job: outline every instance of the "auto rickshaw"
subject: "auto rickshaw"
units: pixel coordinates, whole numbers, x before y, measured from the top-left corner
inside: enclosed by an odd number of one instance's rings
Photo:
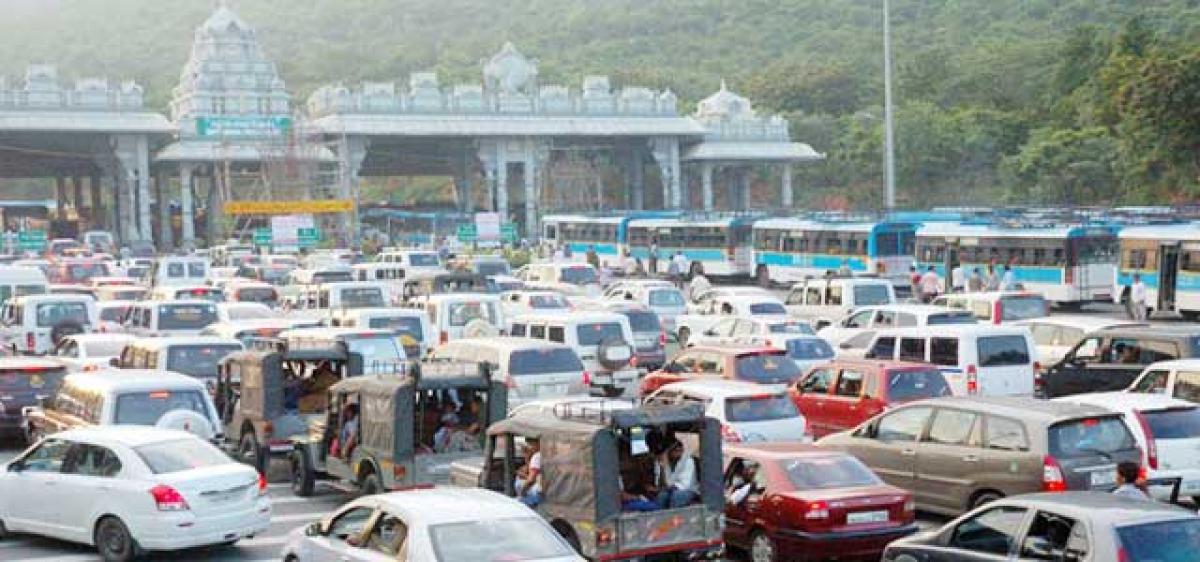
[[[311,495],[318,480],[332,481],[333,486],[351,493],[373,494],[397,488],[448,482],[451,463],[482,455],[486,427],[507,415],[507,389],[502,380],[492,380],[489,367],[483,362],[427,362],[413,365],[408,376],[365,376],[345,379],[329,388],[329,409],[323,424],[314,424],[308,434],[292,436],[290,462],[293,492],[302,498]]]
[[[490,427],[477,485],[515,497],[519,469],[529,460],[518,453],[517,442],[537,441],[541,457],[541,498],[534,507],[582,556],[599,560],[692,560],[718,557],[722,550],[722,516],[724,504],[720,423],[705,416],[700,405],[652,405],[613,407],[617,400],[567,399],[548,405],[523,407]],[[696,466],[700,497],[681,507],[633,511],[629,497],[645,493],[653,483],[655,462],[663,443],[684,443]],[[462,462],[455,466],[456,481],[464,477]]]
[[[312,421],[324,419],[328,405],[328,388],[345,377],[362,375],[362,356],[339,349],[318,349],[288,350],[279,348],[271,351],[258,350],[237,352],[228,355],[220,362],[214,402],[225,426],[226,448],[231,449],[235,457],[264,473],[271,455],[283,455],[292,450],[291,436],[307,434]]]

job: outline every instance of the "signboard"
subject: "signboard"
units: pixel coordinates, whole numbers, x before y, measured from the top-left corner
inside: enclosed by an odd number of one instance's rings
[[[477,230],[474,224],[460,224],[457,229],[457,238],[460,242],[467,243],[473,242],[477,240]]]
[[[272,232],[270,228],[256,228],[253,233],[253,242],[255,246],[267,246],[271,245],[272,239]]]
[[[319,229],[313,227],[309,228],[301,228],[297,229],[297,237],[298,245],[303,248],[308,248],[315,247],[321,238]]]
[[[210,116],[196,118],[196,131],[198,136],[203,137],[238,138],[258,138],[283,136],[292,126],[292,118],[284,116],[269,117],[255,116]]]
[[[294,248],[301,245],[300,236],[300,231],[305,230],[311,233],[315,226],[312,215],[296,214],[298,215],[282,215],[272,216],[270,220],[272,241],[273,245],[278,248]]]
[[[22,251],[35,251],[39,252],[45,249],[47,240],[47,236],[44,230],[35,230],[23,230],[18,233],[17,238],[18,249]]]
[[[353,201],[348,200],[317,200],[295,201],[234,201],[226,202],[223,208],[226,215],[279,215],[302,214],[340,213],[353,211]]]
[[[507,242],[514,243],[518,240],[517,235],[517,229],[515,224],[511,223],[506,223],[500,226],[500,239]]]
[[[494,241],[500,238],[500,214],[492,212],[481,212],[475,214],[475,224],[478,240],[489,241]]]

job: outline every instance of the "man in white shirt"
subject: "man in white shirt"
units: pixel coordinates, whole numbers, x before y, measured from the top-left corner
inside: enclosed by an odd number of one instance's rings
[[[528,465],[524,467],[523,474],[519,475],[516,484],[516,490],[521,501],[531,507],[536,507],[541,501],[541,472],[542,466],[540,448],[540,441],[536,439],[528,439],[527,445],[530,455]]]
[[[963,269],[961,265],[956,265],[951,271],[951,282],[952,292],[960,293],[965,292],[965,279],[963,273]]]
[[[1017,290],[1017,283],[1015,273],[1010,265],[1004,265],[1004,272],[1002,284],[1005,291],[1012,291]]]
[[[920,286],[922,302],[927,303],[931,302],[939,293],[941,289],[940,280],[933,266],[929,266],[926,272],[921,276],[919,286]]]
[[[755,480],[759,467],[758,463],[753,461],[746,461],[743,465],[740,473],[735,476],[730,483],[729,490],[727,494],[727,504],[735,506],[742,504],[751,493],[755,490],[756,484]]]
[[[1147,289],[1139,273],[1133,274],[1133,282],[1130,289],[1130,311],[1134,320],[1139,321],[1145,321],[1147,312]]]
[[[680,441],[675,440],[668,445],[664,454],[665,458],[660,460],[659,467],[663,485],[657,497],[657,502],[661,509],[672,509],[686,506],[699,499],[699,484],[694,460]]]

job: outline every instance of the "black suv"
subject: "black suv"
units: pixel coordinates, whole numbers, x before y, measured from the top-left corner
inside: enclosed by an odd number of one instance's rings
[[[1200,327],[1188,326],[1155,327],[1147,326],[1133,326],[1102,329],[1085,336],[1060,362],[1050,367],[1041,375],[1037,386],[1039,394],[1049,398],[1091,392],[1121,390],[1127,388],[1138,375],[1150,364],[1160,361],[1200,357]]]

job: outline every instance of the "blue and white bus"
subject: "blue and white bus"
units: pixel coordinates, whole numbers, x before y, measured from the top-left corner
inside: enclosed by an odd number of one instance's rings
[[[916,224],[911,222],[874,221],[820,221],[792,218],[775,218],[757,221],[753,227],[753,239],[755,275],[759,284],[799,282],[808,277],[816,277],[848,268],[854,274],[871,274],[887,277],[903,287],[908,284],[908,271],[913,262]]]
[[[963,285],[976,267],[986,278],[989,266],[996,268],[996,275],[1002,275],[1001,268],[1006,265],[1012,268],[1017,282],[1027,290],[1041,293],[1045,299],[1061,307],[1076,307],[1088,302],[1111,300],[1117,260],[1117,227],[1110,225],[1023,225],[956,223],[928,223],[917,231],[916,253],[918,266],[921,271],[932,265],[943,279],[947,281],[947,272],[958,266],[963,276]]]
[[[627,248],[627,233],[629,222],[639,218],[658,218],[679,216],[678,211],[633,211],[620,215],[548,215],[542,218],[543,241],[551,243],[557,247],[569,247],[573,257],[582,262],[589,247],[593,247],[601,258],[616,258],[624,253]]]
[[[706,275],[729,277],[746,277],[752,273],[753,259],[751,245],[751,228],[758,215],[695,214],[664,218],[637,218],[628,223],[628,244],[632,257],[642,260],[649,271],[649,259],[652,247],[657,246],[658,272],[667,272],[667,260],[680,251],[689,262],[686,274],[690,276],[702,271]]]
[[[1133,274],[1139,273],[1147,289],[1147,306],[1154,311],[1176,312],[1189,317],[1200,315],[1200,223],[1151,226],[1132,226],[1123,228],[1119,235],[1119,262],[1113,294],[1114,302],[1127,305]]]

